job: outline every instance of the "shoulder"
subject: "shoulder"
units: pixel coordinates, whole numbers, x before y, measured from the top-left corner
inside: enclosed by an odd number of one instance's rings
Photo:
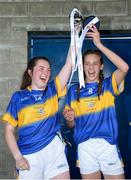
[[[13,93],[12,95],[12,99],[15,99],[13,100],[17,99],[17,101],[20,97],[25,95],[26,93],[27,95],[28,90],[24,89],[26,90],[19,90]]]
[[[30,92],[28,89],[21,89],[23,90],[19,90],[14,93],[15,96],[18,96],[26,94]]]
[[[68,95],[72,95],[71,96],[76,94],[78,90],[79,86],[79,83],[74,83],[76,84],[71,85],[69,89],[68,90]]]
[[[76,83],[74,84],[69,87],[69,91],[74,91],[78,89],[79,87],[79,83]]]
[[[114,74],[113,74],[108,77],[104,79],[103,84],[104,90],[109,91],[113,94],[115,93],[113,92],[116,92],[118,88],[117,89],[117,85],[115,79]]]
[[[112,82],[112,75],[109,76],[105,78],[104,77],[103,84],[106,85],[110,85]]]
[[[52,80],[51,79],[48,83],[48,86],[50,86],[54,85],[55,81],[55,79]]]
[[[56,80],[52,80],[48,82],[47,86],[47,90],[48,92],[53,91],[54,92],[56,88],[55,81]]]

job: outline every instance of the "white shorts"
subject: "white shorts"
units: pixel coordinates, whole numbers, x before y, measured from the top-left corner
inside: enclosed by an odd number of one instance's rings
[[[30,166],[30,170],[19,171],[18,179],[31,179],[29,180],[38,179],[49,179],[64,172],[69,171],[69,168],[65,154],[65,144],[63,144],[59,137],[56,135],[54,139],[51,142],[51,143],[41,150],[35,153],[27,155],[24,155],[24,156],[29,162]]]
[[[109,175],[119,175],[124,173],[123,167],[123,163],[121,158],[120,153],[116,145],[112,145],[105,140],[103,139],[98,139],[92,138],[78,145],[78,157],[80,170],[81,174],[87,174],[94,173],[98,171],[100,171],[104,174]]]

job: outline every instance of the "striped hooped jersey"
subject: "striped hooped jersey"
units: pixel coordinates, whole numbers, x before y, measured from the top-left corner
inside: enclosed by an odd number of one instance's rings
[[[79,95],[79,101],[77,100],[78,96],[78,84],[73,85],[68,92],[67,97],[66,104],[66,108],[69,108],[69,106],[73,108],[75,112],[75,120],[74,137],[75,143],[78,144],[83,142],[91,138],[102,138],[106,140],[110,143],[113,144],[117,143],[118,131],[117,119],[116,118],[115,103],[114,105],[115,96],[119,95],[123,90],[124,88],[124,83],[123,81],[119,87],[117,87],[117,86],[114,74],[112,76],[104,79],[102,87],[102,92],[100,96],[100,100],[99,101],[97,93],[98,87],[98,82],[86,83],[85,88],[81,88]]]
[[[3,120],[9,123],[14,127],[18,126],[18,146],[22,154],[30,154],[36,152],[40,150],[50,143],[55,136],[57,131],[61,128],[60,127],[58,115],[58,98],[65,95],[66,93],[66,88],[62,92],[58,76],[55,80],[49,83],[48,84],[47,89],[43,91],[44,90],[31,90],[30,88],[23,90],[18,91],[14,93],[10,101],[5,114],[3,115],[2,120]]]

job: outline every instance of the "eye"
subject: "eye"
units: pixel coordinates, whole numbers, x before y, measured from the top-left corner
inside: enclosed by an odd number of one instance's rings
[[[90,64],[88,63],[83,64],[87,66]]]
[[[52,69],[48,68],[48,72],[52,71],[50,70]]]
[[[40,71],[44,71],[42,70],[45,68],[41,67],[39,69]]]
[[[94,65],[99,65],[99,62],[95,62]]]

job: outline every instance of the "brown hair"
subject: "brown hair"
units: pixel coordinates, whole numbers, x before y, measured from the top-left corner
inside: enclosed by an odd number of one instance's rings
[[[20,87],[21,91],[22,89],[26,89],[29,85],[30,87],[32,80],[29,74],[28,75],[28,70],[32,70],[30,71],[33,72],[33,70],[39,60],[43,60],[48,62],[50,65],[50,62],[48,58],[42,56],[38,56],[36,57],[35,57],[28,61],[27,67],[23,75],[22,80]]]
[[[87,55],[91,54],[95,54],[99,56],[100,57],[100,61],[102,65],[103,64],[103,60],[101,51],[96,49],[89,49],[91,50],[86,50],[83,55],[83,63],[84,65],[84,60]],[[99,81],[98,88],[97,92],[99,100],[100,100],[100,95],[102,92],[102,85],[104,77],[103,70],[100,70],[99,77]],[[77,92],[78,96],[77,97],[77,101],[79,101],[80,92],[80,88],[78,85]],[[84,80],[85,78],[85,72],[84,74]]]

